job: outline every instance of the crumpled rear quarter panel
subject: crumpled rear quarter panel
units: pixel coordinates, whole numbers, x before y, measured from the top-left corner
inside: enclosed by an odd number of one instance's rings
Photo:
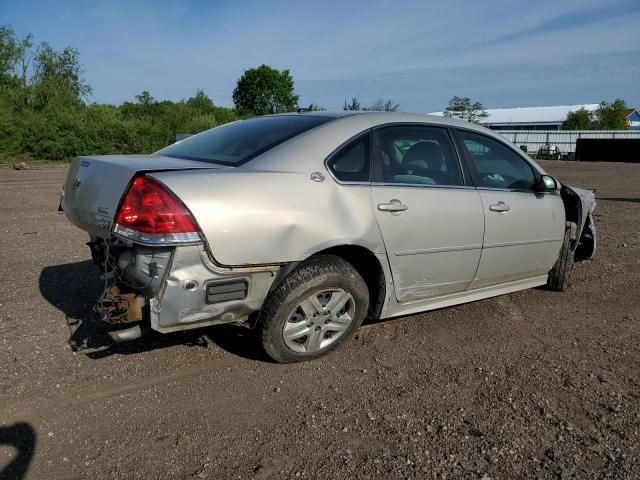
[[[310,173],[259,171],[247,171],[240,168],[231,170],[205,171],[160,172],[151,174],[170,188],[185,204],[193,214],[202,229],[216,264],[232,266],[245,265],[277,264],[303,260],[314,253],[336,245],[353,244],[365,247],[375,253],[385,253],[380,233],[372,209],[369,185],[340,186],[323,172],[326,178],[321,182],[310,181]],[[317,170],[324,171],[320,163]]]

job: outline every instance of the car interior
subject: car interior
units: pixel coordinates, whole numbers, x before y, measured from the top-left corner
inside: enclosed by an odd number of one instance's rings
[[[329,165],[338,179],[342,181],[358,182],[369,180],[368,149],[368,136],[365,136],[348,146],[345,150],[334,157],[331,161]]]
[[[450,140],[445,132],[438,129],[400,127],[402,128],[390,128],[379,135],[380,154],[383,164],[384,181],[390,183],[430,185],[462,185],[462,178],[458,161]]]
[[[501,188],[517,190],[533,190],[535,186],[535,176],[530,165],[516,154],[494,140],[466,132],[462,134],[465,147],[469,153],[478,175],[481,186],[489,188]]]

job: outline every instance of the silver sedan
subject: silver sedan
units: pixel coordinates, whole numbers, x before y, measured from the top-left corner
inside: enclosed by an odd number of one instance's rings
[[[595,250],[594,197],[591,192],[562,185],[526,155],[494,132],[478,126],[446,118],[394,113],[352,112],[331,113],[321,112],[267,116],[235,122],[195,135],[149,156],[93,156],[74,159],[67,177],[61,205],[70,221],[90,234],[93,260],[111,281],[97,304],[101,317],[115,341],[138,338],[147,326],[163,333],[225,323],[241,324],[254,328],[268,356],[279,362],[303,361],[325,355],[346,341],[366,317],[379,319],[415,313],[545,285],[551,290],[566,290],[574,263],[591,258]]]

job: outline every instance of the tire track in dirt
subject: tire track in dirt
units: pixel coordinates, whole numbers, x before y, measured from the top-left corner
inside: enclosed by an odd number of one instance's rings
[[[26,399],[12,404],[5,404],[0,415],[0,423],[11,423],[27,417],[31,419],[38,419],[50,415],[52,411],[59,411],[77,407],[114,397],[123,394],[134,393],[172,382],[190,381],[196,377],[210,373],[214,373],[217,369],[234,366],[237,362],[233,357],[225,357],[201,366],[177,370],[164,374],[121,384],[108,388],[103,388],[99,385],[94,385],[93,388],[68,392],[64,394],[55,396]]]

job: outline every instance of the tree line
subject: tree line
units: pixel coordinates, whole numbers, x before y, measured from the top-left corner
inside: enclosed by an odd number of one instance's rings
[[[65,160],[78,155],[98,154],[149,153],[158,150],[175,141],[176,134],[183,133],[194,134],[225,123],[258,115],[297,111],[299,98],[294,89],[294,82],[289,70],[280,71],[266,65],[246,70],[239,80],[233,93],[234,108],[218,107],[201,88],[191,97],[180,101],[157,100],[146,90],[119,105],[103,104],[87,101],[93,90],[84,78],[78,50],[72,47],[56,50],[46,42],[36,43],[31,34],[19,38],[11,26],[0,26],[0,161],[37,159],[50,160]],[[400,106],[390,100],[380,100],[364,108],[354,96],[349,109],[397,110]],[[312,102],[305,110],[326,110]]]
[[[623,99],[617,99],[610,103],[602,101],[594,111],[589,111],[583,107],[575,111],[569,112],[566,119],[562,125],[562,130],[624,130],[628,128],[627,121],[627,112],[628,108]]]
[[[93,89],[84,79],[78,51],[70,47],[58,51],[46,42],[35,43],[32,34],[19,39],[10,26],[0,26],[0,159],[37,159],[62,160],[84,154],[150,153],[174,142],[176,133],[195,133],[240,118],[234,110],[216,106],[203,90],[199,90],[190,98],[176,102],[155,100],[148,91],[142,92],[132,100],[116,105],[86,102]]]
[[[0,161],[22,159],[66,160],[78,155],[151,153],[173,143],[178,133],[194,134],[225,123],[254,116],[300,110],[321,111],[326,109],[314,103],[299,108],[299,97],[295,92],[294,81],[289,70],[280,71],[267,65],[246,70],[239,79],[233,92],[234,109],[217,106],[201,88],[192,97],[178,101],[157,100],[146,90],[119,105],[103,104],[88,101],[93,89],[84,79],[78,51],[72,47],[56,50],[46,42],[36,43],[31,34],[19,38],[10,26],[0,26]],[[621,99],[610,104],[603,101],[595,112],[580,110],[570,113],[564,125],[565,129],[626,129],[626,106]],[[488,116],[482,104],[465,97],[453,96],[443,115],[479,123]],[[398,111],[401,106],[391,99],[379,99],[370,104],[363,104],[356,96],[344,101],[343,110]]]

